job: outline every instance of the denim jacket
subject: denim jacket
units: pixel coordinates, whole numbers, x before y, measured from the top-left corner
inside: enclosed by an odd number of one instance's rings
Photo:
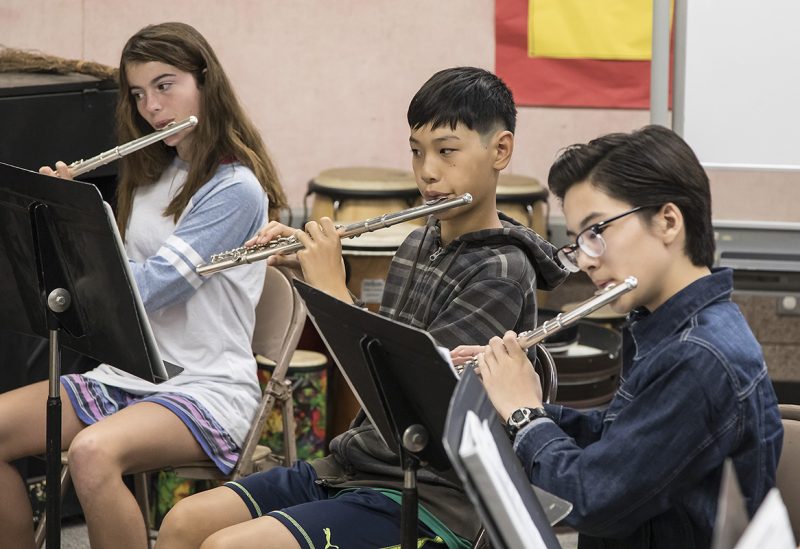
[[[580,412],[557,405],[546,405],[554,421],[539,419],[518,434],[515,449],[532,483],[570,501],[575,506],[565,522],[580,531],[580,548],[704,548],[710,545],[724,458],[732,458],[751,516],[774,483],[783,435],[776,399],[759,346],[735,303],[731,303],[732,271],[723,268],[690,284],[652,313],[634,312],[623,334],[623,367],[618,391],[606,411]]]

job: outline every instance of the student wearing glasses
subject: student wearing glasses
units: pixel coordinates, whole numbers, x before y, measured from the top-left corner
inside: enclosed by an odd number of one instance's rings
[[[508,427],[516,451],[532,483],[570,501],[575,506],[565,522],[580,531],[580,548],[702,548],[710,545],[723,462],[731,456],[751,515],[773,485],[782,442],[782,429],[775,396],[759,346],[737,306],[731,302],[732,271],[712,268],[714,249],[709,181],[693,152],[679,136],[663,127],[651,126],[629,134],[613,134],[567,148],[556,161],[549,174],[549,188],[561,200],[569,234],[576,242],[562,249],[559,258],[573,273],[582,269],[599,289],[636,275],[640,285],[611,305],[618,312],[631,312],[623,336],[623,365],[618,392],[606,410],[581,412],[558,405],[543,405],[539,380],[512,332],[492,340],[478,359],[478,368],[489,396]]]

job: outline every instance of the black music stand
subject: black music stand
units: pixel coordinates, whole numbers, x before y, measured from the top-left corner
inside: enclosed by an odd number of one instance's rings
[[[347,382],[367,415],[388,447],[400,457],[404,472],[401,517],[401,548],[417,548],[417,507],[416,472],[419,467],[427,464],[455,483],[459,483],[441,443],[447,410],[447,400],[456,386],[457,375],[440,353],[430,334],[343,302],[295,279],[294,284],[307,306],[309,315]]]
[[[477,512],[494,548],[503,549],[531,546],[558,549],[560,545],[551,526],[565,517],[573,509],[570,503],[547,492],[531,485],[514,451],[509,439],[483,386],[473,369],[466,368],[451,399],[446,422],[443,444],[452,464]],[[486,421],[489,427],[491,442],[496,448],[501,462],[500,469],[507,473],[510,485],[504,485],[494,482],[491,473],[474,460],[474,454],[468,458],[460,452],[464,438],[468,414],[474,414],[480,422]],[[526,513],[532,518],[532,527],[538,531],[541,540],[536,539],[533,532],[525,531],[506,506],[509,500],[500,497],[504,488],[517,493]],[[471,467],[466,461],[473,458]],[[521,539],[517,534],[523,532]]]
[[[73,181],[67,181],[0,163],[0,321],[0,327],[17,332],[49,338],[50,359],[47,410],[47,481],[46,500],[47,522],[47,546],[53,548],[60,546],[60,463],[61,441],[60,345],[153,382],[164,381],[181,370],[177,366],[162,362],[133,279],[111,211],[94,185]]]

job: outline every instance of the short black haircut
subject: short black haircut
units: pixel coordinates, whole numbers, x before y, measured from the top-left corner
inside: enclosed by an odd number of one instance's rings
[[[459,124],[464,124],[468,128],[484,135],[499,128],[514,133],[516,121],[516,109],[511,91],[499,77],[483,69],[471,67],[456,67],[437,72],[418,91],[409,105],[407,117],[410,128],[415,130],[429,124],[435,129],[446,125],[453,129]]]
[[[661,126],[652,125],[630,133],[613,133],[582,144],[576,144],[564,149],[551,168],[548,177],[549,188],[562,202],[566,193],[573,185],[586,181],[613,198],[626,202],[634,206],[659,206],[670,202],[677,205],[685,219],[686,238],[685,253],[694,265],[711,267],[714,260],[715,243],[711,219],[711,197],[708,177],[694,153],[685,141],[673,131]],[[651,209],[645,209],[639,214],[652,216],[656,213]]]

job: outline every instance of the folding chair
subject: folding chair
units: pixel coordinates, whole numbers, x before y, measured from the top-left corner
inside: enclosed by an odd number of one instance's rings
[[[781,404],[779,405],[784,431],[783,445],[777,472],[776,485],[787,508],[795,539],[800,540],[800,405]]]

